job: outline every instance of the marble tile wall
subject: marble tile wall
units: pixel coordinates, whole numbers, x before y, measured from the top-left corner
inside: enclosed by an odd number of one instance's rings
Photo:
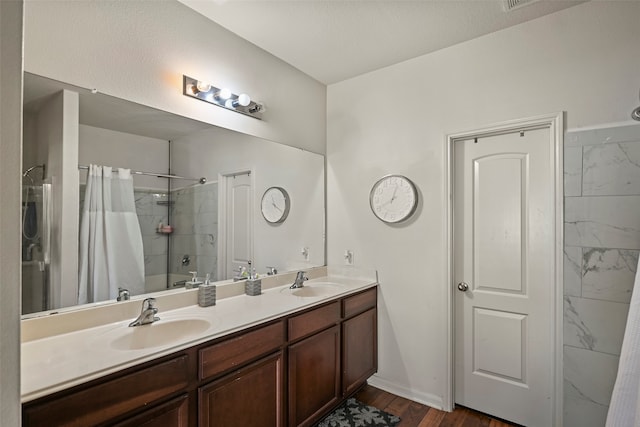
[[[174,230],[171,241],[171,252],[170,273],[188,275],[190,271],[198,271],[198,277],[204,277],[208,272],[213,280],[217,278],[218,208],[218,183],[212,182],[202,185],[197,185],[177,190],[172,193],[172,198],[175,203],[172,207],[172,223]],[[184,255],[189,255],[191,262],[189,266],[183,266],[181,262]]]
[[[564,425],[568,427],[600,427],[604,425],[615,377],[640,250],[640,125],[623,125],[604,128],[567,132],[565,136],[564,161],[565,231],[564,266]]]

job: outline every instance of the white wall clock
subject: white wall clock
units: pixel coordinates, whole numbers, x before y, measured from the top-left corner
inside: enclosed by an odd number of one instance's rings
[[[376,182],[373,186],[370,193],[370,205],[373,212],[381,221],[388,223],[398,223],[406,220],[416,211],[418,200],[418,195],[416,187],[413,182],[406,177],[401,175],[389,175],[383,177]]]
[[[262,198],[261,207],[262,214],[266,221],[270,223],[281,223],[288,217],[290,206],[290,199],[288,193],[282,187],[270,187],[265,192]]]

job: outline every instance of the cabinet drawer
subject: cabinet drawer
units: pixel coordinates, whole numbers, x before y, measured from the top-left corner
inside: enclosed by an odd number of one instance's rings
[[[340,321],[340,301],[335,302],[289,319],[288,324],[289,340],[292,341],[321,330],[334,324]]]
[[[277,349],[283,345],[285,340],[284,327],[284,323],[281,321],[238,336],[234,338],[204,348],[199,351],[199,379],[203,380],[214,376],[230,369],[235,368]]]
[[[377,288],[374,288],[367,290],[353,296],[343,299],[343,317],[347,318],[362,312],[370,308],[376,307],[377,301]]]
[[[171,394],[185,389],[188,384],[188,356],[185,355],[91,387],[44,403],[25,407],[23,415],[23,426],[81,426],[98,425],[121,415],[149,404]]]
[[[188,395],[185,394],[175,399],[152,408],[122,422],[116,424],[112,427],[188,427],[189,416],[188,411]]]

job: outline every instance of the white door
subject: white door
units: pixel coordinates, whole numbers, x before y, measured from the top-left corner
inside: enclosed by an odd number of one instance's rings
[[[226,177],[226,243],[225,254],[226,262],[224,279],[231,279],[240,266],[246,267],[252,256],[252,231],[251,222],[253,217],[252,213],[253,211],[251,177],[248,173],[240,174]]]
[[[554,170],[550,129],[546,128],[454,142],[454,285],[459,288],[455,292],[455,403],[524,425],[546,427],[553,425],[553,326],[555,215]]]

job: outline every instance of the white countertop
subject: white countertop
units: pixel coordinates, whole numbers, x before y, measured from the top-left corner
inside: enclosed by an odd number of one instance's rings
[[[334,282],[345,286],[335,287],[335,292],[329,295],[314,297],[300,297],[291,295],[287,286],[264,290],[260,296],[239,295],[217,300],[217,305],[204,308],[194,305],[157,313],[161,320],[154,324],[129,329],[130,319],[23,342],[21,349],[21,396],[24,403],[121,370],[271,320],[377,285],[375,280],[350,278],[332,275],[311,280],[305,283],[311,285],[315,282]],[[114,339],[130,333],[137,328],[152,328],[157,324],[181,319],[206,319],[210,324],[209,328],[198,333],[185,331],[184,335],[167,345],[137,349],[117,349],[112,346]]]

